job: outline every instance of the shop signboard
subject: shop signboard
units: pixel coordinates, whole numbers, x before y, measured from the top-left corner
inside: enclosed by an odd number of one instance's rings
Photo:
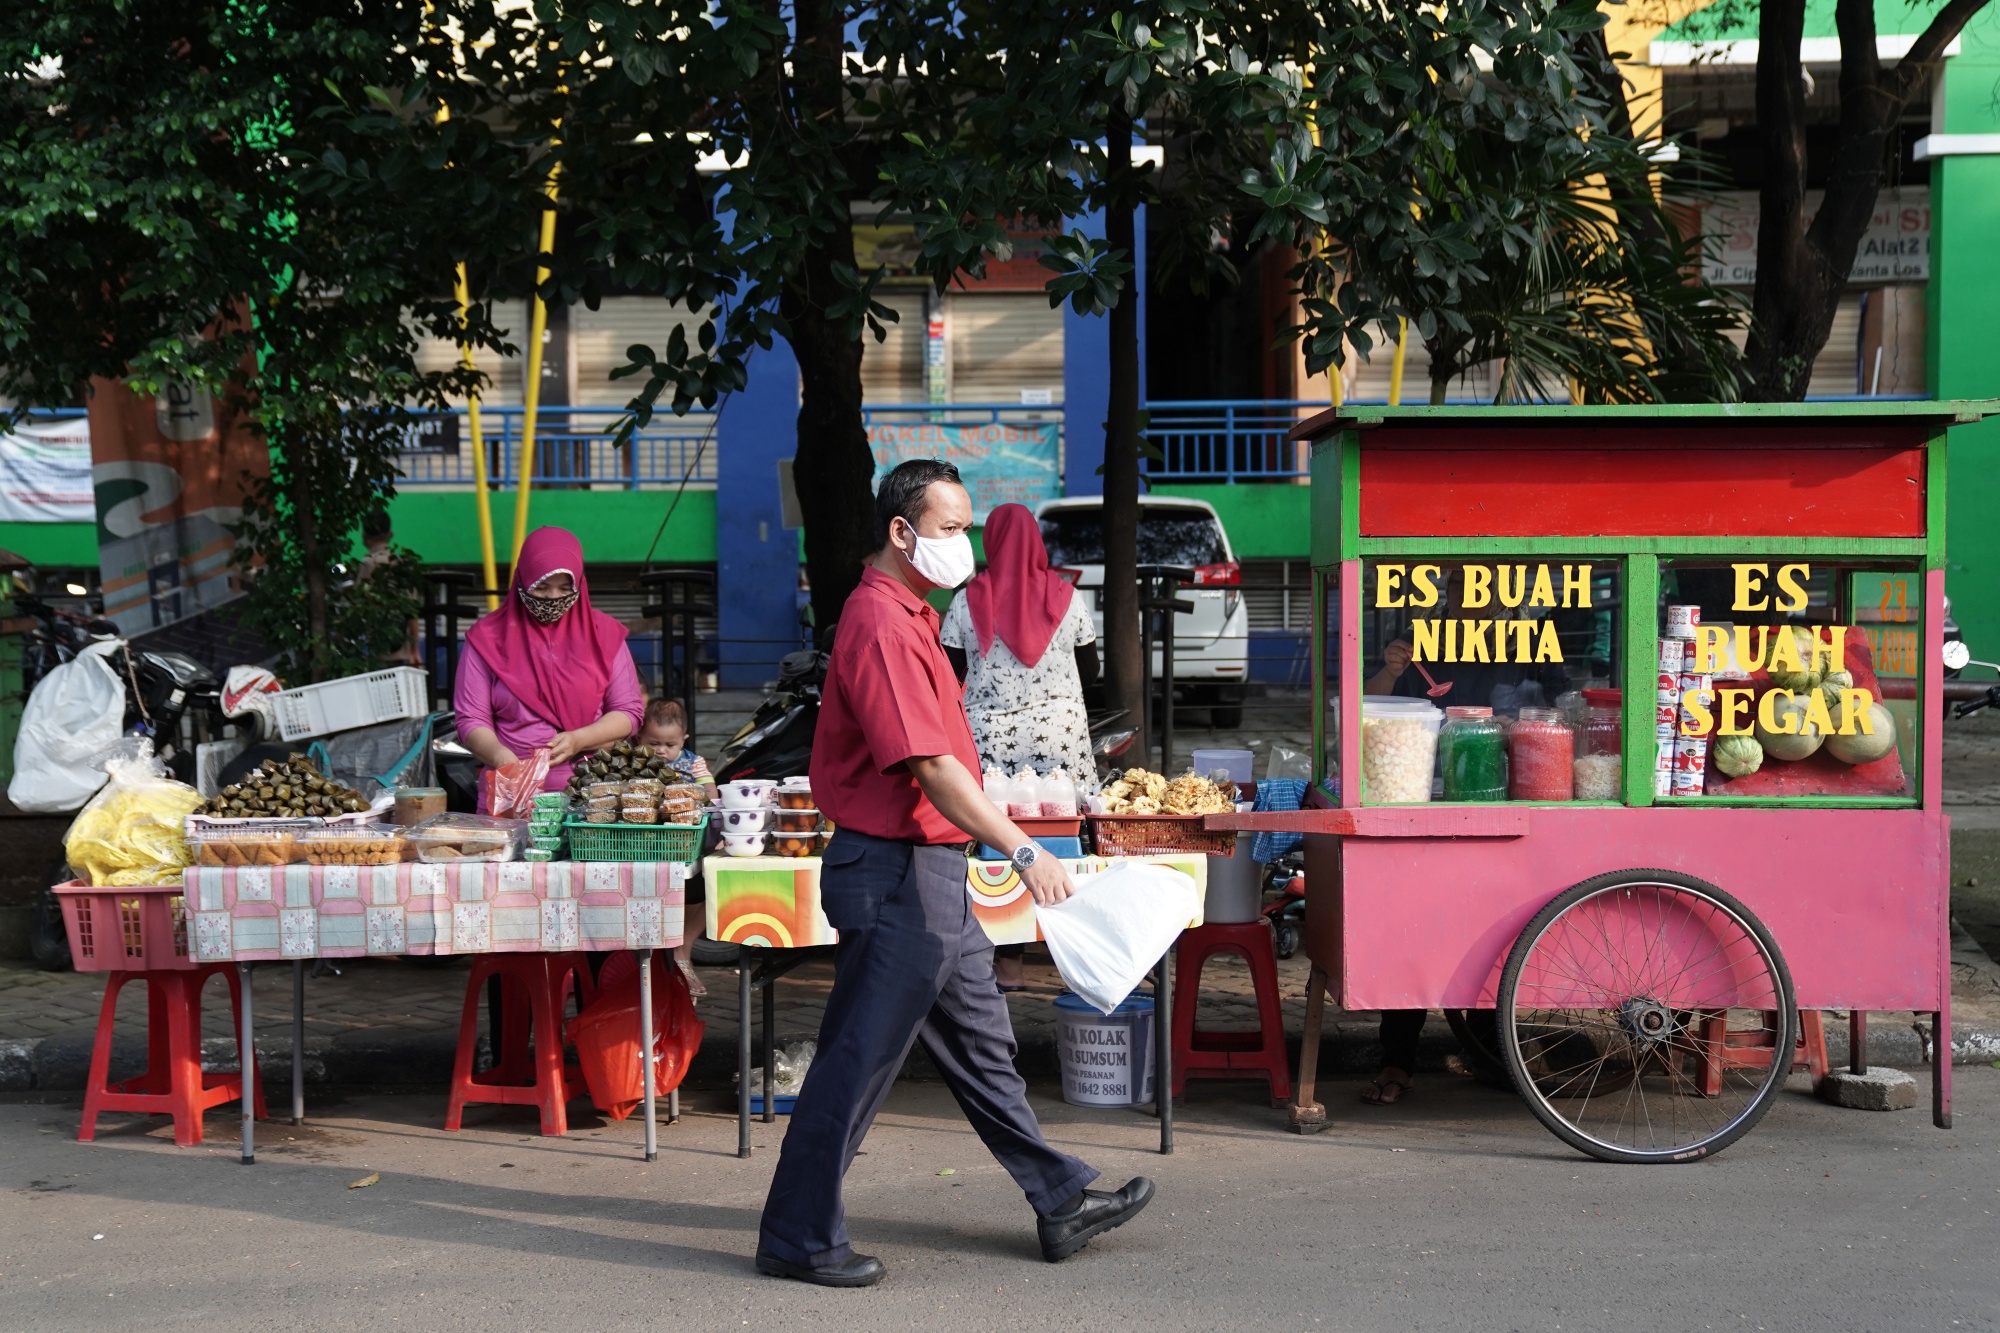
[[[983,524],[993,507],[1010,502],[1033,506],[1060,493],[1059,423],[1053,421],[961,423],[902,419],[876,421],[868,426],[869,442],[875,458],[874,485],[899,463],[918,458],[936,458],[957,466],[972,500],[976,522]]]
[[[94,518],[89,424],[85,418],[76,418],[47,422],[27,422],[0,436],[0,522],[31,522],[44,523],[91,522]]]
[[[172,385],[158,398],[141,398],[116,380],[94,379],[88,415],[105,614],[128,636],[147,632],[214,608],[240,594],[231,528],[239,522],[248,488],[269,471],[269,449],[241,418],[205,392]]]
[[[1849,270],[1848,282],[1859,284],[1926,282],[1930,271],[1930,197],[1927,185],[1883,188]],[[1753,286],[1758,278],[1757,251],[1760,205],[1757,191],[1720,191],[1712,200],[1700,206],[1705,281],[1720,286]],[[1802,226],[1809,226],[1823,198],[1823,191],[1811,190],[1804,195]]]

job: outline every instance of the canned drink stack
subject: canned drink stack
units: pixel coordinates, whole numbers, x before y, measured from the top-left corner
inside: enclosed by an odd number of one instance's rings
[[[1698,796],[1703,794],[1707,745],[1707,737],[1679,736],[1674,743],[1674,750],[1671,794],[1675,796]]]
[[[1666,637],[1681,640],[1691,640],[1696,637],[1696,630],[1700,624],[1700,609],[1698,605],[1685,604],[1681,605],[1670,604],[1667,608]]]
[[[1658,740],[1656,744],[1656,768],[1654,778],[1654,797],[1671,796],[1676,740],[1670,736]]]

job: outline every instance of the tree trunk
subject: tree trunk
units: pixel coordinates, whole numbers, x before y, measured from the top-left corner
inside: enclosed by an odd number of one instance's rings
[[[815,624],[821,646],[859,580],[864,560],[874,552],[872,483],[874,464],[862,415],[861,338],[843,317],[828,318],[826,308],[843,294],[833,275],[836,265],[855,268],[853,231],[846,218],[848,188],[843,174],[835,170],[827,183],[828,206],[843,214],[806,253],[801,270],[786,282],[779,305],[800,370],[801,395],[793,478],[804,523],[804,548]],[[842,9],[838,4],[802,3],[795,7],[797,39],[791,56],[791,98],[797,117],[820,125],[837,124],[844,108],[840,63],[843,46]]]
[[[1758,278],[1753,301],[1753,319],[1745,356],[1751,400],[1796,401],[1805,397],[1814,360],[1827,340],[1853,260],[1876,204],[1896,123],[1946,46],[1988,0],[1952,0],[1935,17],[1892,73],[1880,69],[1872,0],[1837,0],[1836,22],[1841,42],[1840,112],[1829,177],[1822,204],[1808,229],[1804,222],[1805,110],[1800,50],[1806,0],[1764,0],[1760,6],[1756,109],[1764,166],[1758,241]]]
[[[331,649],[329,640],[328,573],[321,551],[318,522],[303,456],[293,456],[292,450],[301,455],[315,446],[299,439],[300,431],[295,427],[288,437],[289,448],[283,464],[290,473],[290,497],[299,545],[301,570],[306,598],[306,626],[309,638],[309,674],[314,683],[328,678]]]
[[[1103,474],[1104,583],[1101,591],[1106,651],[1105,683],[1108,706],[1126,710],[1135,724],[1143,715],[1148,664],[1142,660],[1137,579],[1137,543],[1139,482],[1138,421],[1139,372],[1136,284],[1143,276],[1134,271],[1133,282],[1109,311],[1108,399]],[[1113,251],[1136,259],[1135,206],[1129,190],[1131,118],[1116,104],[1107,120],[1108,198],[1105,213],[1107,246]]]

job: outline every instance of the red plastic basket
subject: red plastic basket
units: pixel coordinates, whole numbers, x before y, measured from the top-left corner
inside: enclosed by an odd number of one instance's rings
[[[1090,815],[1089,819],[1092,826],[1097,854],[1107,856],[1194,853],[1225,856],[1234,855],[1237,835],[1231,831],[1207,831],[1201,815]]]
[[[62,905],[73,965],[78,972],[190,970],[198,966],[189,949],[187,914],[181,885],[95,887],[75,881],[53,888]]]

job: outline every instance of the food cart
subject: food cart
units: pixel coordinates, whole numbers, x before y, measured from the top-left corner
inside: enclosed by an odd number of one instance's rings
[[[1933,1122],[1950,1127],[1948,848],[1940,753],[1947,429],[1999,409],[1992,403],[1844,402],[1833,404],[1332,409],[1292,432],[1311,446],[1315,747],[1318,809],[1209,819],[1209,827],[1298,830],[1306,840],[1308,1006],[1293,1127],[1305,1133],[1326,1122],[1313,1094],[1325,999],[1351,1009],[1492,1010],[1495,1053],[1533,1113],[1564,1142],[1605,1161],[1693,1161],[1723,1149],[1758,1122],[1798,1062],[1824,1070],[1822,1010],[1850,1010],[1851,1059],[1865,1068],[1865,1011],[1912,1010],[1933,1014]],[[1412,658],[1394,699],[1362,696],[1395,642]],[[1521,687],[1560,673],[1591,692],[1583,706]],[[1510,682],[1445,717],[1454,679]]]

